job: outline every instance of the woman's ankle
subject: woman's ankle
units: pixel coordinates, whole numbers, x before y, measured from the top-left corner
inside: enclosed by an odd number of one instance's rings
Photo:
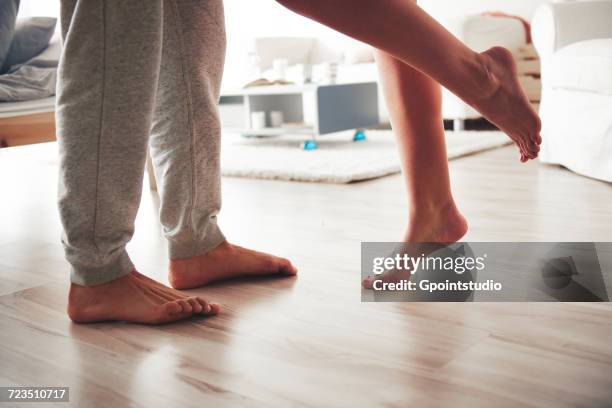
[[[454,201],[450,201],[436,204],[434,203],[413,208],[409,217],[408,229],[404,237],[404,242],[455,242],[462,238],[467,232],[468,228],[467,222],[457,207]]]
[[[457,205],[452,197],[446,198],[430,198],[432,199],[422,198],[411,202],[409,206],[409,220],[413,220],[417,218],[436,216],[441,215],[453,209],[457,209]]]
[[[464,63],[465,68],[464,72],[466,77],[464,81],[462,81],[459,95],[463,100],[469,104],[473,104],[483,99],[488,98],[496,92],[499,85],[492,71],[491,64],[491,58],[486,52],[480,53],[473,52]]]

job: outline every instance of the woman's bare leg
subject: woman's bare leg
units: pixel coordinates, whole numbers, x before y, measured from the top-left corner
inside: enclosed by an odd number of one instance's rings
[[[402,240],[409,242],[457,242],[467,231],[467,223],[456,207],[451,191],[442,114],[441,109],[441,86],[429,77],[383,51],[376,51],[376,59],[393,130],[397,140],[409,200],[408,217],[408,228]]]
[[[376,50],[376,60],[393,130],[396,137],[408,196],[408,226],[402,241],[413,244],[430,243],[449,243],[456,242],[464,236],[468,228],[468,224],[458,209],[452,196],[445,142],[445,136],[441,109],[442,103],[441,86],[431,78],[385,52]],[[409,278],[405,271],[389,271],[382,275],[365,277],[363,287],[371,289],[375,280],[396,281]],[[404,249],[409,252],[415,248],[409,246]]]
[[[411,0],[276,0],[296,12],[385,51],[429,76],[456,94],[504,131],[519,146],[522,160],[538,157],[541,122],[521,88],[517,78],[515,63],[509,51],[498,46],[481,54],[474,52],[462,43]]]

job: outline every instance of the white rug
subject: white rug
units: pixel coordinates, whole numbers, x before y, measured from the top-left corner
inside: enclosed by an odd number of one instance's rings
[[[311,151],[306,151],[300,148],[305,136],[285,136],[269,138],[247,138],[233,134],[223,134],[222,139],[222,174],[226,176],[299,181],[338,183],[347,183],[376,178],[401,172],[400,164],[393,135],[390,130],[372,130],[367,132],[367,141],[352,142],[353,131],[318,137],[319,149]],[[448,157],[452,159],[488,150],[509,144],[510,140],[502,132],[492,131],[466,131],[456,132],[450,131],[446,133]]]

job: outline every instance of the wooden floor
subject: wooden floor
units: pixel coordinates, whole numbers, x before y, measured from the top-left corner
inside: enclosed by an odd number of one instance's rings
[[[60,229],[55,204],[57,148],[55,144],[0,150],[0,385],[70,386],[71,407],[275,406],[504,407],[612,407],[612,307],[608,304],[539,304],[535,303],[489,304],[361,304],[359,287],[360,241],[390,241],[402,236],[406,206],[400,175],[352,185],[332,185],[224,179],[221,224],[233,242],[291,257],[301,270],[298,278],[233,282],[193,291],[223,304],[222,315],[210,320],[194,320],[156,328],[123,324],[73,325],[64,313],[68,275],[59,243]],[[514,149],[509,147],[451,162],[456,198],[472,226],[467,240],[612,241],[612,186],[537,163],[518,165]],[[157,220],[157,199],[145,190],[130,251],[141,271],[165,281],[166,251]]]

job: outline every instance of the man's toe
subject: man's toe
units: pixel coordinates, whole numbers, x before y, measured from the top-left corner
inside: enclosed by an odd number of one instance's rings
[[[297,273],[297,268],[287,259],[282,258],[280,259],[279,268],[280,272],[285,273],[291,275],[296,275]]]

